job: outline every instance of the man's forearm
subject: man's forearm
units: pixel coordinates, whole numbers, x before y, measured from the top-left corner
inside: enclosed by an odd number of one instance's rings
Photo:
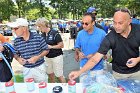
[[[64,46],[63,42],[60,42],[56,45],[52,46],[53,49],[59,49],[64,48]]]
[[[80,53],[78,52],[81,52],[79,48],[75,48],[75,53],[78,54]]]
[[[138,64],[140,61],[140,57],[138,57]]]
[[[38,54],[39,58],[46,56],[49,52],[49,50],[45,50],[40,54],[39,55]]]
[[[102,59],[103,55],[99,53],[97,53],[92,57],[88,60],[88,61],[84,66],[84,67],[80,69],[79,73],[81,74],[85,72],[86,71],[90,70],[92,68]]]

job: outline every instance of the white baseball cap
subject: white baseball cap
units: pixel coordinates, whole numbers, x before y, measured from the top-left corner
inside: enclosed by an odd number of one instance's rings
[[[10,23],[7,24],[7,25],[13,28],[21,26],[28,26],[29,23],[28,23],[27,19],[22,18],[18,18],[18,19],[15,20],[17,21]]]

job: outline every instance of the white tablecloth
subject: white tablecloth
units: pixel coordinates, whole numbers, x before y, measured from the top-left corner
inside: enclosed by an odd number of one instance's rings
[[[27,88],[26,83],[14,83],[14,85],[16,93],[39,93],[38,83],[35,83],[35,90],[30,92],[27,91]],[[57,86],[61,86],[63,88],[63,92],[61,93],[68,93],[68,84],[67,83],[61,84],[63,83],[47,83],[47,88],[48,92],[46,93],[54,93],[52,92],[53,88],[53,87]],[[76,86],[76,93],[83,93],[82,84],[81,83],[77,83]],[[5,87],[5,83],[1,83],[0,86],[0,93],[4,93],[6,89]]]

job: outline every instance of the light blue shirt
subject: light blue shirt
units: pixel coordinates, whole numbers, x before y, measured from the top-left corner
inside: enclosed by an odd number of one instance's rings
[[[98,50],[102,41],[104,38],[106,34],[105,31],[101,30],[103,29],[97,28],[95,25],[94,27],[94,32],[93,30],[92,34],[90,34],[86,31],[84,29],[80,31],[79,32],[77,36],[75,44],[75,48],[77,48],[81,49],[81,53],[82,52],[86,55],[84,56],[88,56],[90,54],[95,54]],[[93,68],[91,69],[93,70],[98,70],[103,69],[103,60],[102,60]],[[80,67],[82,67],[86,64],[88,60],[87,58],[84,58],[80,60]]]
[[[140,24],[140,21],[138,19],[134,18],[132,18],[132,23],[136,24]]]

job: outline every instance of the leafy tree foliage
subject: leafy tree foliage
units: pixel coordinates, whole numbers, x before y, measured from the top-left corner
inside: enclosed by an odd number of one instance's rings
[[[75,19],[79,19],[81,18],[83,13],[86,12],[87,8],[91,6],[94,6],[98,11],[98,17],[112,17],[114,12],[115,8],[122,7],[126,7],[130,9],[133,15],[134,14],[140,14],[140,7],[139,9],[140,4],[140,0],[50,0],[50,4],[48,4],[52,6],[52,8],[46,6],[49,6],[47,5],[46,5],[46,1],[49,1],[47,0],[28,0],[30,2],[27,2],[27,0],[15,0],[16,1],[15,5],[12,0],[0,0],[0,17],[5,20],[9,20],[9,19],[11,15],[15,15],[19,17],[25,17],[31,20],[36,19],[39,17],[46,17],[47,19],[58,18],[63,19],[70,18]]]
[[[11,0],[0,0],[0,15],[1,19],[5,20],[9,20],[11,15],[14,15],[18,12],[14,10],[16,10],[14,4]]]

